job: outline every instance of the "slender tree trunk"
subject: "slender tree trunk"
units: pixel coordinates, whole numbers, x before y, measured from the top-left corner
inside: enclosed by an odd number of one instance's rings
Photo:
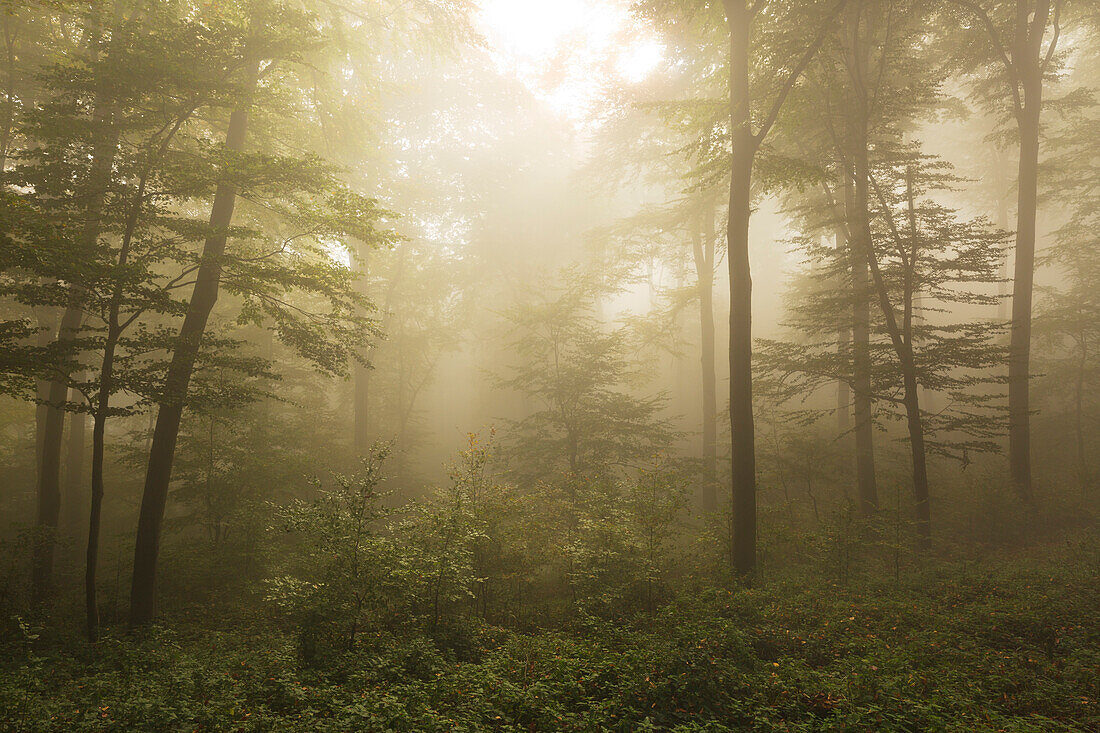
[[[757,522],[753,401],[752,389],[751,276],[749,253],[749,227],[751,212],[751,182],[757,142],[751,127],[749,72],[749,41],[751,17],[743,2],[726,2],[730,33],[730,106],[732,138],[731,178],[727,250],[730,284],[729,362],[730,370],[730,413],[732,444],[731,470],[733,507],[731,533],[731,560],[735,574],[749,580],[756,569],[756,526]]]
[[[49,594],[57,530],[61,508],[60,476],[64,427],[64,407],[68,394],[67,375],[60,375],[49,386],[45,419],[43,424],[41,461],[38,486],[38,508],[36,522],[39,532],[32,557],[32,599],[38,604]],[[90,258],[98,245],[106,196],[110,186],[115,158],[118,150],[119,131],[115,121],[116,110],[113,102],[101,87],[96,91],[91,128],[96,137],[87,181],[81,192],[85,202],[83,226],[77,240],[80,254]],[[82,322],[84,291],[79,282],[69,285],[69,301],[62,317],[57,339],[58,354],[67,357]]]
[[[852,238],[849,244],[852,280],[852,352],[857,486],[861,512],[867,516],[878,508],[873,429],[873,396],[871,379],[870,330],[870,302],[871,286],[867,263],[869,227],[867,220],[867,183],[866,148],[863,147],[863,163],[856,163],[853,173],[855,181],[845,181],[845,201]],[[857,142],[853,147],[855,157],[859,157]]]
[[[902,281],[902,319],[900,325],[890,297],[889,289],[878,262],[869,223],[869,210],[865,209],[860,222],[865,228],[861,237],[867,244],[865,253],[885,325],[900,366],[903,385],[903,399],[910,441],[918,550],[927,551],[931,545],[930,496],[924,428],[920,405],[919,381],[914,350],[913,330],[916,274],[915,270],[919,255],[917,214],[913,194],[912,167],[907,170],[908,208],[910,232],[908,261],[903,263],[904,271]],[[857,182],[855,188],[859,189],[858,174],[868,170],[859,160],[866,162],[867,152],[865,148],[862,156],[856,158]]]
[[[918,384],[911,348],[909,347],[906,362],[903,366],[905,395],[904,399],[907,418],[907,425],[910,438],[916,525],[918,538],[918,548],[924,552],[931,548],[931,525],[929,480],[927,471],[926,450],[923,422],[919,405]]]
[[[927,468],[927,454],[923,422],[920,408],[918,375],[913,347],[912,323],[911,319],[912,293],[907,286],[904,294],[905,304],[905,315],[903,323],[899,325],[893,306],[890,301],[886,282],[880,271],[873,248],[868,253],[868,259],[885,324],[901,368],[903,383],[903,399],[910,441],[918,548],[926,552],[931,546],[930,492]]]
[[[1018,495],[1026,502],[1032,499],[1029,389],[1031,325],[1035,257],[1038,192],[1038,168],[1043,80],[1048,60],[1054,57],[1060,35],[1056,32],[1045,52],[1042,43],[1052,14],[1052,0],[1016,0],[1014,8],[1008,3],[1003,11],[1014,14],[1012,39],[1003,39],[985,10],[979,5],[957,0],[957,4],[965,8],[984,24],[989,40],[1000,52],[1011,93],[1020,141],[1016,243],[1008,366],[1009,418],[1009,461],[1012,483]],[[1058,8],[1054,15],[1056,25]]]
[[[104,488],[105,433],[111,398],[115,388],[114,379],[114,365],[117,347],[122,331],[120,324],[120,312],[123,295],[121,283],[116,283],[110,304],[107,319],[107,332],[100,369],[99,388],[93,408],[93,433],[91,494],[85,568],[85,594],[86,628],[89,642],[94,644],[98,641],[99,621],[97,602],[97,571]],[[120,249],[118,263],[120,269],[128,264],[131,243],[139,218],[148,176],[147,170],[141,179],[136,197],[127,219],[126,229]]]
[[[224,181],[217,186],[209,222],[212,233],[205,241],[200,266],[187,312],[179,333],[165,380],[165,391],[160,403],[150,451],[136,537],[131,596],[130,626],[148,624],[155,616],[155,583],[161,531],[181,419],[194,366],[209,317],[218,298],[223,257],[235,205],[236,191],[231,181]],[[250,102],[245,102],[231,114],[226,137],[226,149],[235,152],[243,150],[248,124]],[[255,64],[251,70],[250,87],[255,88],[259,69]]]
[[[85,450],[87,426],[87,415],[83,412],[75,412],[70,415],[70,425],[66,450],[64,491],[68,498],[65,503],[63,521],[65,534],[79,535],[79,525],[84,504],[81,498],[85,494],[84,475],[83,470],[85,458]],[[80,401],[83,397],[74,389],[71,394],[71,399],[74,403]],[[75,375],[76,381],[83,381],[85,375]]]
[[[1030,442],[1030,345],[1036,242],[1041,112],[1046,61],[1056,50],[1057,34],[1044,55],[1042,42],[1051,14],[1051,0],[1036,0],[1032,11],[1027,0],[1017,0],[1015,26],[1008,71],[1018,95],[1015,99],[1020,146],[1018,189],[1017,225],[1009,354],[1009,459],[1012,482],[1017,493],[1025,502],[1032,499],[1031,447]]]
[[[49,383],[46,398],[46,407],[41,436],[41,460],[38,478],[38,496],[36,522],[39,532],[35,545],[32,563],[32,597],[36,603],[43,601],[49,593],[58,525],[61,511],[61,467],[66,403],[69,389],[65,375]],[[79,240],[81,248],[90,255],[96,246],[101,229],[103,209],[117,147],[117,130],[113,129],[112,112],[98,113],[96,128],[106,133],[96,148],[89,183],[84,225]],[[70,286],[69,303],[62,316],[56,343],[59,355],[67,356],[78,333],[83,315],[83,289],[76,283]]]
[[[99,625],[99,618],[96,593],[97,583],[97,570],[101,527],[102,505],[104,494],[104,481],[103,477],[105,446],[106,402],[109,398],[109,391],[105,392],[101,385],[98,407],[93,418],[91,501],[90,507],[85,569],[85,595],[86,629],[89,641],[94,644],[98,641]],[[113,367],[113,359],[104,359],[105,370],[101,379],[110,380]]]
[[[731,481],[733,504],[731,518],[731,564],[736,575],[750,583],[756,567],[757,499],[756,494],[755,435],[752,386],[752,287],[748,237],[752,205],[752,176],[756,152],[775,122],[790,91],[824,43],[831,21],[843,8],[847,0],[837,3],[816,37],[790,71],[759,127],[754,134],[750,76],[750,40],[753,18],[765,5],[758,3],[749,8],[743,0],[724,0],[730,36],[729,73],[731,151],[731,175],[729,217],[727,232],[727,255],[730,279],[730,322],[729,361],[730,365]]]
[[[837,428],[838,436],[847,436],[851,429],[852,392],[848,375],[837,381]],[[842,317],[837,332],[837,348],[842,364],[848,363],[851,357],[852,323],[846,318]],[[835,231],[835,246],[837,261],[841,262],[848,256],[847,251],[848,247],[846,227],[838,225]],[[841,282],[840,287],[845,286]]]
[[[700,312],[701,375],[702,383],[702,429],[703,487],[701,499],[701,508],[706,514],[718,511],[717,460],[717,415],[715,325],[713,307],[714,247],[714,202],[708,198],[704,203],[701,212],[701,226],[693,229],[693,251],[697,277]]]
[[[371,370],[370,365],[356,364],[354,373],[353,418],[354,422],[353,431],[354,449],[356,453],[362,456],[366,456],[370,449],[370,440],[369,419],[370,413],[369,393]],[[368,247],[362,246],[360,250],[360,291],[364,296],[369,293],[367,277],[368,273]]]
[[[1024,85],[1032,90],[1028,96],[1029,103],[1022,112],[1019,126],[1021,138],[1018,188],[1018,213],[1009,358],[1009,453],[1012,481],[1017,494],[1027,502],[1031,499],[1030,411],[1029,390],[1032,302],[1036,244],[1037,190],[1039,147],[1039,113],[1041,82],[1037,79],[1031,84]]]
[[[1077,365],[1075,397],[1075,433],[1080,484],[1083,495],[1087,495],[1090,488],[1091,480],[1085,440],[1084,421],[1084,390],[1085,374],[1088,363],[1088,357],[1087,336],[1082,332],[1079,343],[1080,357]]]
[[[38,402],[35,415],[36,426],[35,435],[35,469],[36,487],[41,480],[41,472],[43,465],[43,455],[45,428],[45,424],[48,412],[47,402],[49,398],[49,390],[50,384],[49,380],[38,379],[36,383],[36,398]],[[36,307],[34,311],[38,328],[37,343],[38,348],[46,348],[57,339],[59,312],[54,308]]]
[[[846,45],[849,99],[846,103],[850,107],[846,124],[846,139],[842,144],[846,151],[844,200],[848,225],[853,297],[853,377],[857,483],[861,513],[867,517],[878,509],[878,498],[873,436],[873,408],[870,306],[873,293],[868,264],[873,255],[869,214],[869,92],[866,85],[869,75],[871,46],[867,34],[876,17],[868,13],[864,1],[848,5],[846,16]]]
[[[99,621],[97,601],[97,573],[104,492],[105,431],[107,419],[110,414],[110,400],[115,388],[113,373],[117,347],[123,331],[128,324],[122,324],[120,318],[125,287],[120,280],[114,286],[107,316],[107,332],[101,361],[99,387],[93,408],[93,450],[90,506],[85,568],[85,594],[86,628],[89,641],[94,644],[98,641]],[[160,160],[166,152],[173,138],[195,109],[191,108],[177,120],[171,131],[163,138],[156,156],[148,161],[141,176],[128,213],[117,262],[120,271],[128,265],[134,235],[140,220],[147,185],[155,162]]]

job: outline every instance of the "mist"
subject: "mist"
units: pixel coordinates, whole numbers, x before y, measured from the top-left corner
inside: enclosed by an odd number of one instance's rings
[[[1098,727],[1100,330],[1100,15],[1091,0],[816,0],[805,2],[658,0],[106,0],[0,1],[0,637],[0,728],[7,730],[1091,730]]]

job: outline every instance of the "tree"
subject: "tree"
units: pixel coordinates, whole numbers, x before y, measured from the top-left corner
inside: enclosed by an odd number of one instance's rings
[[[730,418],[733,444],[731,465],[733,504],[731,535],[732,566],[739,577],[750,578],[756,566],[756,491],[752,380],[752,286],[749,258],[749,231],[753,194],[753,169],[756,156],[779,116],[791,90],[821,48],[833,21],[846,4],[846,0],[834,5],[823,18],[817,19],[821,29],[813,39],[794,41],[805,50],[792,54],[793,64],[777,74],[775,69],[764,71],[780,85],[769,95],[753,88],[753,26],[765,3],[746,4],[743,0],[724,0],[729,31],[729,62],[730,126],[732,145],[729,220],[727,232],[727,254],[730,282]],[[761,106],[768,111],[755,120]],[[769,16],[777,13],[769,8]]]
[[[1085,495],[1097,484],[1097,470],[1090,460],[1090,416],[1096,415],[1094,399],[1097,381],[1096,359],[1100,345],[1100,302],[1095,285],[1100,278],[1100,260],[1097,233],[1100,222],[1100,169],[1096,142],[1100,133],[1100,121],[1089,99],[1082,99],[1049,142],[1050,157],[1047,163],[1060,174],[1050,177],[1050,195],[1067,208],[1068,219],[1056,233],[1055,243],[1043,261],[1055,267],[1062,276],[1057,287],[1049,288],[1040,304],[1035,320],[1036,337],[1043,346],[1040,359],[1044,376],[1042,386],[1050,391],[1051,411],[1060,416],[1069,414],[1067,424],[1072,426],[1072,443],[1078,484]]]
[[[982,293],[981,284],[997,283],[1004,234],[992,228],[986,220],[960,221],[955,212],[934,202],[933,197],[950,180],[934,162],[924,161],[914,152],[901,150],[881,157],[867,173],[875,204],[868,213],[869,252],[865,254],[878,316],[872,320],[869,355],[873,401],[899,412],[908,434],[918,547],[925,551],[931,544],[931,495],[927,465],[929,455],[936,452],[968,463],[971,453],[994,450],[998,422],[987,404],[993,396],[981,387],[996,382],[987,376],[1002,355],[994,340],[998,331],[987,323],[962,321],[952,310],[964,305],[993,305],[998,298]],[[781,401],[800,399],[839,377],[855,381],[848,357],[836,353],[831,338],[837,312],[847,305],[830,290],[837,270],[851,271],[846,260],[836,258],[835,250],[812,235],[801,240],[809,259],[821,266],[814,274],[820,282],[814,290],[801,290],[793,302],[790,323],[806,339],[799,343],[762,342],[761,363],[767,372],[778,376],[782,386],[775,391]],[[950,394],[950,406],[934,413],[922,408],[922,391]]]
[[[598,291],[583,277],[572,279],[540,301],[520,304],[506,313],[514,351],[520,360],[500,383],[535,400],[539,408],[514,423],[514,472],[528,482],[563,475],[567,477],[601,477],[645,465],[649,457],[671,442],[674,433],[660,414],[664,395],[638,398],[629,390],[643,378],[628,362],[629,335],[625,327],[607,329],[592,312]]]
[[[36,524],[39,530],[32,557],[32,594],[37,602],[44,600],[50,590],[56,535],[62,505],[61,470],[65,414],[83,315],[84,282],[93,273],[96,250],[105,221],[119,139],[118,98],[130,80],[118,65],[143,8],[119,3],[106,7],[98,6],[80,15],[84,23],[81,43],[60,62],[38,70],[39,83],[34,92],[42,98],[33,110],[23,109],[18,119],[9,115],[10,131],[5,133],[5,160],[16,159],[16,165],[4,177],[23,204],[6,223],[5,269],[22,266],[39,280],[32,285],[17,280],[9,292],[23,293],[22,302],[50,314],[40,320],[40,346],[51,351],[49,362],[37,368],[41,420],[39,426]],[[17,129],[25,147],[15,152],[10,145]],[[54,308],[62,313],[54,334]],[[31,12],[27,18],[42,22],[45,17]],[[27,258],[29,241],[39,246]],[[42,257],[47,251],[55,257],[52,261]]]
[[[294,619],[299,633],[300,652],[307,663],[314,663],[326,648],[353,650],[361,631],[391,615],[387,610],[401,608],[406,578],[401,571],[401,549],[391,535],[393,511],[382,503],[383,496],[378,489],[388,449],[380,445],[362,459],[360,468],[353,476],[336,476],[334,489],[318,491],[318,497],[308,501],[298,500],[280,508],[273,529],[293,535],[301,543],[288,556],[284,573],[267,581],[267,598]]]
[[[1065,0],[1019,0],[1015,1],[947,0],[965,22],[966,35],[981,35],[985,41],[981,47],[969,42],[961,62],[965,68],[997,68],[999,80],[1007,89],[1008,107],[1016,123],[1019,144],[1018,197],[1010,344],[1008,357],[1009,431],[1009,457],[1011,478],[1018,495],[1027,502],[1032,498],[1031,444],[1030,432],[1031,326],[1035,267],[1041,122],[1044,91],[1060,61],[1057,53],[1062,34],[1062,16]],[[975,48],[981,49],[975,58]]]
[[[872,5],[857,1],[847,8],[843,30],[821,59],[817,89],[825,113],[803,122],[823,130],[832,150],[817,157],[837,160],[844,193],[841,205],[826,183],[838,175],[826,169],[821,173],[826,195],[805,244],[828,276],[835,277],[838,269],[849,280],[854,319],[851,370],[828,366],[832,360],[818,341],[802,356],[804,373],[814,374],[813,383],[827,374],[849,374],[856,401],[857,470],[862,513],[871,514],[877,507],[871,451],[872,401],[894,402],[903,407],[909,440],[919,547],[927,550],[931,541],[930,493],[927,464],[929,421],[939,422],[921,411],[919,388],[944,389],[958,396],[958,404],[974,405],[974,397],[963,394],[982,367],[991,365],[997,354],[988,339],[989,329],[973,324],[938,325],[921,322],[924,298],[940,303],[990,304],[997,299],[958,285],[996,281],[999,235],[983,221],[958,222],[952,211],[920,198],[930,192],[947,190],[954,183],[942,164],[921,157],[917,143],[903,144],[918,119],[937,109],[940,79],[927,59],[923,35],[927,8],[903,2]],[[812,293],[811,305],[798,305],[803,332],[818,338],[832,330],[836,301],[826,290]],[[875,385],[875,336],[886,339],[894,365],[885,384]],[[817,239],[835,225],[834,213],[842,207],[845,254],[821,246]],[[769,355],[772,365],[783,364],[792,352],[774,348]],[[988,435],[988,419],[969,426],[982,440]],[[871,303],[878,304],[878,320],[872,319]],[[887,384],[902,395],[894,399]]]
[[[362,302],[351,290],[351,273],[326,255],[326,243],[337,237],[382,243],[389,240],[374,227],[383,214],[374,201],[342,189],[318,161],[245,150],[250,117],[264,106],[256,103],[258,94],[265,100],[293,76],[273,73],[282,65],[300,63],[310,46],[318,42],[311,16],[279,3],[257,2],[223,10],[217,22],[237,24],[240,40],[234,92],[227,101],[233,106],[218,167],[217,183],[203,247],[196,264],[194,286],[157,398],[159,408],[150,450],[136,543],[131,600],[131,624],[149,623],[154,614],[156,562],[177,437],[189,390],[214,306],[222,286],[245,299],[239,319],[259,325],[267,321],[280,338],[326,371],[341,373],[360,344],[374,332],[363,327]],[[231,227],[238,193],[260,202],[282,220],[273,241],[250,242]],[[320,297],[332,310],[324,314],[288,302],[285,293],[296,290]],[[237,251],[226,251],[231,234],[237,241]]]

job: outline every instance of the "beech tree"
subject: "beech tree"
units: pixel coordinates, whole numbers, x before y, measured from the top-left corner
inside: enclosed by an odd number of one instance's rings
[[[1037,219],[1044,96],[1061,63],[1059,45],[1063,38],[1063,25],[1076,9],[1073,0],[1019,0],[1015,1],[946,0],[953,13],[950,22],[963,21],[965,49],[957,55],[960,68],[994,74],[998,84],[979,83],[979,91],[996,109],[1007,111],[1015,122],[1019,148],[1019,166],[1017,180],[1017,217],[1011,317],[1011,337],[1008,357],[1009,457],[1011,479],[1019,497],[1028,502],[1032,498],[1030,377],[1031,327],[1036,256]]]
[[[255,2],[220,10],[214,21],[233,24],[240,30],[234,92],[225,101],[231,109],[216,174],[216,186],[202,250],[196,263],[193,292],[173,344],[162,387],[157,396],[158,412],[150,449],[136,540],[131,600],[131,625],[147,624],[154,616],[156,563],[177,437],[196,363],[216,301],[223,286],[244,300],[240,320],[269,325],[280,338],[325,371],[342,373],[372,331],[363,327],[362,300],[351,288],[351,273],[324,254],[327,243],[337,238],[381,245],[392,239],[375,225],[385,214],[373,200],[341,188],[331,171],[318,161],[247,149],[246,138],[251,118],[270,109],[282,85],[294,80],[293,72],[281,68],[305,63],[307,50],[324,45],[312,15],[282,3]],[[241,238],[242,232],[231,229],[238,194],[276,215],[282,222],[272,235]],[[327,312],[288,304],[285,293],[296,290],[317,294],[327,303]],[[236,247],[227,249],[232,234]]]

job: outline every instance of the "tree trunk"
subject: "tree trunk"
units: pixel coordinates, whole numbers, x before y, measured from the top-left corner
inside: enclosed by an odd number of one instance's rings
[[[927,454],[925,443],[923,423],[919,403],[918,384],[911,346],[909,343],[907,350],[907,357],[903,365],[904,399],[910,440],[918,550],[926,551],[931,548],[930,492],[926,458]]]
[[[841,0],[823,24],[817,36],[790,71],[759,127],[754,134],[750,80],[750,37],[753,18],[763,5],[747,6],[743,0],[724,0],[730,37],[729,72],[731,151],[731,176],[727,252],[730,280],[730,324],[729,361],[730,365],[731,483],[733,504],[731,518],[731,563],[735,574],[750,583],[756,567],[756,532],[757,528],[755,446],[752,383],[752,288],[748,238],[752,200],[752,179],[755,156],[761,142],[767,135],[794,85],[824,43],[832,19],[844,6],[847,0]]]
[[[1081,333],[1079,344],[1080,356],[1077,366],[1075,396],[1075,435],[1080,485],[1083,496],[1087,496],[1091,487],[1091,480],[1085,439],[1084,422],[1084,385],[1089,353],[1087,345],[1087,334]]]
[[[179,333],[165,380],[165,390],[160,402],[151,445],[136,537],[131,595],[130,626],[148,624],[155,616],[155,582],[161,530],[167,499],[175,450],[181,419],[194,366],[209,317],[218,298],[223,257],[235,205],[236,191],[231,182],[224,181],[217,186],[209,222],[212,233],[205,241],[200,266],[187,312]],[[235,152],[243,150],[247,130],[250,103],[246,102],[232,112],[226,136],[226,149]],[[255,88],[259,68],[254,65],[251,70],[250,88]]]
[[[99,404],[93,420],[93,433],[91,495],[87,544],[86,549],[85,590],[86,629],[89,641],[94,644],[98,641],[99,621],[96,593],[96,580],[104,487],[103,472],[105,445],[106,402],[110,392],[105,393],[101,385]],[[103,379],[111,379],[111,366],[105,358]]]
[[[749,12],[741,2],[726,2],[730,33],[730,105],[732,140],[732,164],[727,242],[730,283],[729,361],[730,371],[730,414],[732,445],[731,467],[733,511],[731,521],[731,562],[736,575],[749,580],[756,568],[756,525],[757,521],[753,401],[752,390],[751,276],[748,239],[751,210],[751,182],[757,142],[751,127],[749,76],[749,45],[750,21]]]
[[[1021,114],[1019,128],[1021,141],[1018,186],[1018,212],[1009,361],[1008,391],[1009,395],[1009,453],[1012,482],[1017,493],[1024,501],[1030,501],[1032,493],[1031,478],[1029,389],[1032,300],[1035,263],[1039,142],[1039,113],[1041,83],[1038,79],[1025,86],[1028,102]]]
[[[902,324],[898,323],[885,280],[881,274],[873,248],[866,252],[884,321],[902,371],[903,389],[903,401],[910,440],[918,550],[926,551],[931,548],[930,496],[924,429],[919,400],[919,384],[913,345],[912,321],[910,315],[912,308],[912,292],[907,285],[904,295],[905,318]]]
[[[870,300],[871,286],[867,262],[870,230],[867,220],[867,204],[868,198],[866,149],[865,144],[861,157],[858,140],[853,146],[854,159],[863,158],[863,163],[855,162],[853,173],[855,180],[845,180],[845,202],[851,235],[849,246],[852,281],[852,352],[857,486],[861,511],[865,516],[873,513],[878,507],[873,428],[873,396],[871,379],[870,332]]]
[[[83,412],[75,412],[70,415],[70,423],[66,451],[64,475],[64,491],[66,498],[62,520],[65,535],[79,536],[79,528],[83,511],[85,491],[83,468],[84,464],[87,427],[87,415]],[[75,403],[82,399],[81,394],[74,389],[71,394],[71,400]],[[84,374],[74,376],[76,381],[84,381]]]
[[[843,439],[851,430],[851,403],[852,399],[849,375],[837,381],[837,433]],[[837,329],[837,348],[842,364],[847,364],[851,357],[852,326],[849,321],[842,317]],[[847,255],[848,244],[846,228],[838,225],[835,231],[835,248],[838,262],[842,262]],[[842,282],[839,287],[845,287]]]
[[[367,456],[370,450],[369,411],[369,393],[371,370],[370,365],[356,364],[354,368],[353,427],[354,452],[361,456]],[[369,284],[367,280],[368,270],[368,263],[367,259],[369,248],[363,245],[360,249],[360,271],[361,279],[359,285],[361,294],[369,295]]]
[[[38,402],[35,415],[36,426],[35,435],[35,471],[36,487],[41,480],[41,473],[43,466],[43,454],[45,427],[48,411],[47,402],[49,398],[50,381],[39,378],[36,382],[36,398]],[[46,348],[57,338],[58,320],[59,313],[55,308],[37,307],[34,310],[38,330],[37,343],[38,348]]]
[[[846,125],[845,204],[849,235],[849,254],[851,261],[853,308],[853,385],[854,399],[857,484],[861,514],[869,516],[878,509],[877,483],[874,458],[872,368],[870,345],[870,304],[873,293],[868,267],[873,254],[869,214],[869,91],[866,85],[869,74],[871,48],[864,22],[872,23],[875,18],[864,15],[865,3],[848,5],[846,21],[846,64],[848,69],[849,109]]]
[[[45,413],[43,422],[36,502],[36,531],[32,555],[32,604],[41,604],[50,595],[56,536],[61,506],[60,474],[66,398],[69,390],[63,381],[52,381],[49,385],[46,395]],[[75,319],[63,318],[60,333],[73,332],[79,325],[80,310],[75,310]],[[58,342],[71,342],[73,336],[59,337]]]
[[[61,507],[60,478],[65,405],[68,394],[67,375],[60,375],[49,385],[46,412],[42,434],[42,448],[38,487],[37,535],[32,560],[32,599],[38,604],[49,594],[57,529]],[[96,136],[87,182],[82,191],[85,204],[83,225],[77,240],[81,255],[91,258],[97,246],[102,227],[102,216],[118,147],[119,131],[115,123],[115,106],[102,90],[97,90],[91,128]],[[84,289],[78,282],[69,285],[69,301],[62,317],[57,339],[58,353],[64,358],[78,334],[83,316]]]
[[[714,245],[714,202],[709,198],[704,202],[701,212],[701,227],[693,228],[693,248],[700,308],[700,329],[702,396],[702,433],[703,485],[700,505],[703,512],[712,514],[718,510],[717,461],[717,419],[715,325],[713,307]]]
[[[910,233],[910,250],[903,277],[902,296],[903,318],[899,324],[886,281],[881,272],[873,244],[869,209],[863,208],[859,223],[861,227],[859,239],[867,244],[863,249],[886,328],[900,366],[903,385],[903,399],[910,441],[918,550],[925,551],[931,548],[930,497],[924,429],[920,406],[919,383],[914,350],[913,323],[916,274],[914,270],[919,259],[917,215],[912,190],[912,167],[907,172]],[[867,149],[855,150],[856,192],[860,191],[860,181],[862,176],[863,205],[867,205]]]

